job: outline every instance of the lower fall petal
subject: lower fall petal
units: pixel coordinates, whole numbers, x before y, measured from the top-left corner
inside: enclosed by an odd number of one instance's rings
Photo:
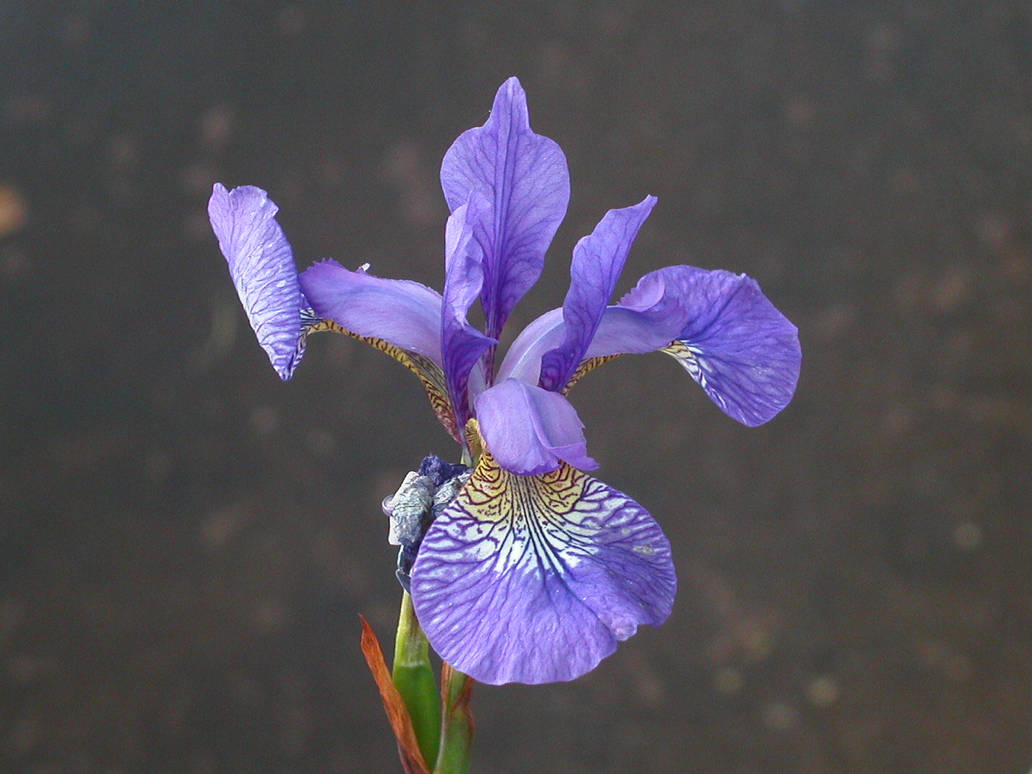
[[[417,616],[436,652],[450,665],[489,685],[516,682],[532,684],[571,680],[592,669],[643,624],[660,625],[670,614],[677,584],[668,541],[653,517],[629,496],[567,465],[541,476],[519,476],[502,469],[489,453],[484,454],[468,483],[427,532],[412,572],[412,596]]]
[[[676,358],[717,406],[729,416],[748,426],[757,426],[770,420],[792,400],[800,373],[801,352],[797,329],[766,297],[755,280],[745,275],[722,271],[706,271],[689,267],[675,267],[669,271],[690,312],[684,328],[673,342],[661,351]]]

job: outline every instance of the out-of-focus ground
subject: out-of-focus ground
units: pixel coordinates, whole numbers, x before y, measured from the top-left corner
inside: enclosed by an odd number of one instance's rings
[[[459,131],[483,122],[498,83],[517,73],[528,91],[534,128],[560,141],[570,161],[574,195],[542,280],[515,312],[515,326],[562,302],[571,247],[607,210],[657,193],[661,202],[636,243],[620,293],[651,268],[683,262],[748,272],[801,329],[805,366],[795,402],[769,426],[748,431],[724,417],[668,358],[624,358],[590,375],[573,394],[603,479],[645,503],[669,532],[681,581],[675,611],[665,627],[641,632],[591,674],[568,685],[476,689],[477,772],[827,773],[1026,772],[1032,765],[1032,361],[1032,12],[1026,2],[781,3],[571,3],[451,6],[357,3],[0,3],[0,769],[12,773],[395,772],[395,748],[357,646],[361,611],[389,643],[399,594],[378,502],[426,452],[454,453],[409,374],[380,354],[338,337],[316,337],[292,384],[280,384],[253,339],[204,218],[211,182],[259,184],[273,194],[300,264],[326,256],[441,287],[444,208],[436,177],[441,155]]]

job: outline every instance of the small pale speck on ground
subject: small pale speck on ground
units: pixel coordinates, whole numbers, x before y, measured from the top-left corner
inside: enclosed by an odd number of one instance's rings
[[[57,21],[57,34],[62,43],[67,47],[73,49],[79,48],[89,41],[92,32],[89,20],[84,16],[77,14],[68,14]]]
[[[856,306],[845,303],[838,303],[824,309],[817,313],[813,321],[813,329],[824,341],[832,341],[849,332],[854,325],[858,315]]]
[[[972,551],[978,548],[982,544],[983,535],[981,527],[976,523],[969,521],[963,521],[956,525],[953,530],[953,541],[955,546],[961,550],[966,551]]]
[[[744,642],[745,654],[748,660],[754,663],[766,660],[770,655],[773,649],[773,638],[769,632],[764,628],[759,626],[746,632],[744,638]]]
[[[328,458],[336,451],[337,443],[333,435],[327,431],[319,428],[313,428],[308,432],[306,440],[308,447],[312,454],[321,458]]]
[[[806,687],[806,694],[808,699],[814,706],[823,708],[831,705],[837,701],[840,693],[838,684],[834,677],[827,675],[821,675],[814,678]]]
[[[203,162],[198,161],[187,165],[178,172],[178,180],[185,193],[207,199],[211,194],[213,183],[218,175],[215,169]],[[207,220],[205,212],[205,222]]]
[[[166,481],[171,473],[173,468],[173,463],[169,454],[162,450],[158,449],[152,449],[145,455],[144,462],[144,473],[148,480],[155,484],[160,484]]]
[[[200,539],[205,549],[212,551],[225,547],[231,539],[243,529],[251,519],[252,515],[250,509],[242,504],[236,504],[216,510],[205,521],[201,528]]]
[[[113,168],[123,172],[128,171],[137,166],[141,156],[141,152],[139,148],[139,143],[133,136],[125,134],[118,134],[109,138],[106,152],[107,158]]]
[[[12,280],[27,274],[30,264],[26,251],[10,246],[0,249],[0,276],[6,279]]]
[[[304,30],[306,26],[306,18],[304,9],[298,5],[287,5],[280,12],[277,21],[277,28],[280,34],[287,37],[295,37],[301,34]]]
[[[916,655],[921,665],[926,668],[940,673],[949,679],[956,682],[963,682],[971,677],[972,665],[968,657],[949,642],[938,640],[927,640],[916,644]]]
[[[232,136],[235,117],[235,111],[232,106],[225,104],[213,105],[201,115],[199,131],[201,143],[210,150],[218,150],[225,146]]]
[[[280,419],[278,411],[273,407],[266,405],[262,405],[254,408],[249,418],[249,425],[253,433],[258,436],[266,436],[275,432],[280,427]]]
[[[283,628],[287,621],[288,613],[286,606],[280,601],[276,599],[265,599],[260,601],[253,613],[252,619],[257,629],[264,634],[271,634]]]
[[[970,297],[972,289],[972,279],[969,271],[965,267],[955,266],[946,270],[937,280],[931,289],[931,297],[936,310],[942,313],[951,312]]]
[[[785,702],[777,701],[767,704],[762,711],[762,721],[765,726],[777,731],[784,731],[789,729],[795,724],[798,714],[797,710],[791,705]]]
[[[27,222],[29,214],[29,205],[17,188],[7,183],[0,182],[0,238],[12,235],[24,227]]]
[[[734,695],[740,693],[744,686],[744,678],[742,674],[739,670],[732,667],[724,667],[719,670],[714,677],[713,684],[715,690],[719,693],[727,695]]]
[[[816,114],[816,108],[812,100],[803,95],[794,95],[784,104],[783,111],[785,120],[790,127],[797,130],[807,130],[811,128]]]

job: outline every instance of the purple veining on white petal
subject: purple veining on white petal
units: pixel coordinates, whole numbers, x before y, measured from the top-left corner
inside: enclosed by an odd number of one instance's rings
[[[595,478],[566,467],[544,477],[521,477],[483,465],[427,532],[412,572],[412,592],[416,613],[435,651],[447,662],[481,682],[493,684],[516,682],[535,684],[575,679],[593,668],[642,624],[659,625],[669,616],[677,586],[669,544],[658,524],[641,505]]]
[[[259,343],[268,355],[272,366],[283,380],[290,379],[303,354],[301,310],[306,304],[300,286],[291,248],[275,218],[278,209],[263,190],[253,186],[243,186],[229,190],[216,182],[208,206],[209,218],[242,304]]]

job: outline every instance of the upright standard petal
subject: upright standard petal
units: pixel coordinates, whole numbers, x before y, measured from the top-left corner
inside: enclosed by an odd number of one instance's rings
[[[229,190],[216,182],[208,206],[209,218],[242,304],[259,343],[266,352],[273,367],[283,380],[290,379],[303,354],[303,327],[301,313],[305,304],[290,246],[275,218],[278,208],[263,190],[253,186],[243,186]]]
[[[471,371],[484,352],[498,340],[486,336],[471,325],[467,319],[468,310],[481,291],[483,281],[482,250],[473,238],[473,223],[477,222],[489,204],[479,193],[473,191],[468,202],[456,209],[447,222],[445,242],[446,274],[441,321],[442,359],[449,393],[455,412],[458,427],[464,427],[469,415],[468,385]]]
[[[582,424],[574,408],[564,396],[514,379],[507,379],[478,395],[475,402],[476,413],[484,443],[504,469],[522,475],[534,475],[556,470],[564,461],[577,468],[590,470],[599,466],[587,453]]]
[[[357,336],[384,340],[403,350],[417,353],[432,360],[438,367],[442,365],[440,334],[441,296],[433,290],[417,282],[376,277],[363,270],[351,271],[332,260],[326,260],[313,265],[300,276],[301,287],[319,318],[330,319]]]
[[[481,682],[496,684],[515,682],[534,684],[571,680],[591,670],[643,624],[660,625],[671,613],[676,584],[669,543],[650,513],[626,495],[567,465],[543,476],[525,477],[506,472],[485,452],[468,483],[427,532],[412,572],[412,595],[416,613],[435,651],[447,662]]]
[[[484,252],[484,279],[481,295],[488,336],[497,338],[513,307],[538,278],[543,267],[545,252],[566,212],[570,191],[567,163],[561,148],[551,139],[536,134],[531,130],[524,91],[516,78],[510,78],[498,89],[489,120],[483,126],[463,132],[446,153],[441,168],[441,182],[448,206],[453,212],[467,202],[472,191],[480,191],[491,203],[475,226],[475,237]]]
[[[649,196],[635,206],[609,211],[590,235],[581,239],[574,248],[571,269],[571,283],[562,307],[564,338],[557,347],[546,352],[542,357],[539,380],[540,386],[548,390],[562,392],[578,368],[597,330],[624,266],[627,256],[641,226],[657,202],[655,196]]]
[[[567,391],[592,365],[623,354],[642,354],[659,350],[674,341],[684,327],[688,313],[682,300],[679,286],[667,284],[661,270],[647,275],[618,304],[606,307],[577,368],[564,384]],[[567,338],[565,308],[551,310],[530,323],[517,337],[510,348],[499,370],[499,379],[514,378],[531,383],[539,381],[544,355],[559,346]]]

